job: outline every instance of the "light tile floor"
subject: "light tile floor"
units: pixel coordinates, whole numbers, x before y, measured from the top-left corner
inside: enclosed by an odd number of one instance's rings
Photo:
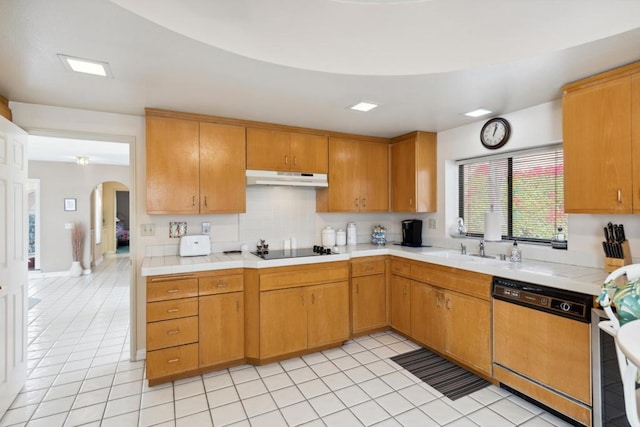
[[[392,332],[375,334],[350,341],[341,347],[260,367],[244,365],[150,388],[144,378],[144,361],[134,362],[129,361],[129,258],[111,258],[89,275],[78,278],[62,277],[30,280],[30,296],[42,300],[29,311],[29,376],[24,388],[0,421],[0,426],[141,426],[307,426],[445,426],[454,427],[477,426],[564,426],[569,424],[493,385],[453,402],[388,359],[392,356],[418,348],[415,344]]]

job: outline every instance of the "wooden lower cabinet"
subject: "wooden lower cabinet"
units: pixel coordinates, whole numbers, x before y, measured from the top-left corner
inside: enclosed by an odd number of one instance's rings
[[[207,272],[147,277],[147,367],[146,374],[151,386],[231,364],[244,362],[244,305],[242,268]]]
[[[442,310],[445,300],[444,293],[442,290],[426,284],[413,281],[411,283],[411,337],[437,351],[444,352],[445,348],[446,333]]]
[[[260,358],[267,358],[303,350],[307,348],[307,310],[304,299],[306,293],[304,288],[295,288],[291,289],[277,290],[262,292],[260,296]]]
[[[349,269],[347,261],[321,263],[259,269],[245,269],[245,307],[246,311],[245,336],[246,341],[245,353],[248,363],[261,364],[339,345],[350,338]]]
[[[387,305],[387,292],[386,257],[367,257],[367,258],[356,260],[351,262],[351,297],[352,319],[352,332],[355,334],[361,334],[388,326]]]
[[[411,280],[405,277],[392,274],[390,283],[391,291],[391,326],[398,331],[406,335],[410,336],[411,332]]]
[[[244,358],[244,304],[242,291],[216,295],[200,296],[199,301],[199,366],[203,367],[222,364]]]
[[[342,342],[348,340],[350,335],[349,326],[349,284],[347,280],[343,282],[313,286],[307,289],[308,314],[307,321],[307,326],[308,338],[307,343],[309,348],[315,348]]]
[[[473,272],[421,262],[411,262],[408,269],[403,260],[392,260],[392,270],[409,277],[391,274],[391,297],[392,301],[391,326],[414,340],[444,355],[481,373],[491,376],[492,370],[491,328],[492,320],[490,297],[491,277]]]

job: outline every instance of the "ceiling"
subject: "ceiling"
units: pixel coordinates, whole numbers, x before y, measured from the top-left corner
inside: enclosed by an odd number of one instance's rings
[[[413,130],[440,131],[477,121],[461,114],[482,106],[500,115],[561,98],[562,84],[640,59],[640,1],[619,0],[270,0],[1,0],[0,9],[0,94],[12,101],[69,107],[142,116],[146,107],[166,109],[384,137],[396,136]],[[114,78],[104,78],[74,73],[63,67],[57,53],[109,62]],[[344,108],[360,100],[375,101],[382,105],[368,114]]]
[[[34,135],[30,135],[28,145],[28,159],[31,161],[46,161],[76,163],[78,156],[89,157],[89,164],[101,164],[125,166],[129,166],[129,152],[130,148],[129,144],[109,141],[101,141],[82,139],[63,138],[57,137]]]

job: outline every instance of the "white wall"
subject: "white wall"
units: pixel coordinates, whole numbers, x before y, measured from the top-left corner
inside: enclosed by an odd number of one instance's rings
[[[569,251],[554,250],[546,246],[521,244],[524,259],[537,259],[603,268],[604,260],[601,243],[603,239],[603,227],[609,222],[624,224],[627,237],[630,243],[632,254],[640,255],[640,215],[602,215],[570,214],[568,226]],[[433,236],[432,240],[442,246],[458,247],[462,240],[449,238],[448,231],[458,215],[457,185],[458,187],[457,170],[454,164],[456,160],[492,154],[492,150],[483,149],[479,139],[480,129],[487,120],[481,120],[475,123],[438,133],[438,207],[437,222],[439,226]],[[510,140],[499,152],[530,148],[561,142],[562,138],[562,119],[561,100],[503,115],[511,123],[512,133]],[[487,243],[489,253],[506,253],[510,245],[506,243]],[[465,240],[470,250],[475,250],[478,240]]]
[[[43,273],[66,271],[70,268],[72,259],[70,230],[65,228],[66,223],[80,222],[83,226],[85,231],[84,257],[81,263],[85,270],[90,268],[91,260],[90,234],[91,216],[91,197],[93,189],[103,181],[119,181],[128,185],[129,179],[128,167],[107,165],[95,165],[81,166],[71,163],[36,161],[29,161],[29,178],[40,179],[40,225],[41,251],[40,268]],[[65,198],[77,198],[76,211],[65,211],[63,203]]]

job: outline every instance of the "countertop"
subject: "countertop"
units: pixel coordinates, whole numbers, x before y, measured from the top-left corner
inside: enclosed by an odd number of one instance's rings
[[[331,255],[273,260],[264,260],[250,253],[232,254],[214,253],[208,256],[190,257],[169,256],[145,257],[141,269],[141,276],[151,276],[236,268],[264,268],[341,261],[370,256],[383,255],[390,255],[418,261],[427,262],[541,285],[593,295],[599,295],[603,283],[608,274],[603,269],[525,259],[518,263],[468,256],[460,256],[458,252],[450,249],[433,247],[427,248],[413,248],[391,245],[381,247],[367,244],[340,247],[343,253]]]

